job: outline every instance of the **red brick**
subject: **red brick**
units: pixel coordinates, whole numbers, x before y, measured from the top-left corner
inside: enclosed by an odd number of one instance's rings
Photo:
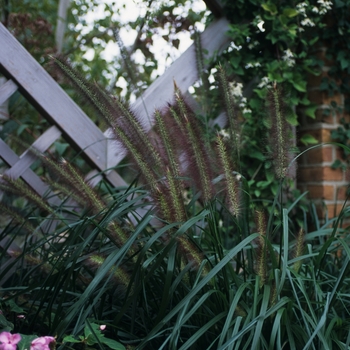
[[[331,130],[320,127],[321,128],[316,129],[306,130],[302,130],[300,133],[300,137],[304,134],[308,134],[312,135],[315,139],[321,143],[328,142],[329,142],[332,140],[331,135]]]
[[[327,147],[323,147],[315,148],[310,150],[305,153],[305,159],[306,164],[317,164],[325,162],[332,162],[333,160],[333,148],[330,146],[325,146]]]
[[[315,113],[315,117],[314,121],[316,122],[320,122],[329,124],[333,125],[338,122],[337,116],[335,112],[334,112],[332,108],[318,108]]]
[[[337,160],[338,159],[343,161],[344,159],[344,153],[342,148],[341,147],[337,147],[335,153],[335,159],[333,160]]]
[[[336,199],[339,200],[345,200],[347,197],[348,186],[340,186],[342,187],[338,187],[337,190]]]
[[[325,66],[327,66],[329,67],[334,65],[334,60],[326,57],[327,55],[326,47],[322,47],[316,54],[316,57],[319,59],[324,61]]]
[[[345,181],[350,182],[350,170],[348,167],[345,172]]]
[[[311,102],[317,105],[331,105],[332,102],[336,102],[337,106],[342,106],[343,104],[343,95],[339,93],[337,93],[332,96],[328,96],[328,94],[322,91],[316,90],[310,90],[312,91],[308,91],[308,97]]]
[[[343,171],[340,169],[333,169],[330,167],[325,166],[325,167],[318,166],[316,167],[307,167],[299,168],[298,175],[298,179],[303,182],[309,182],[330,181],[342,181],[343,179]]]
[[[319,87],[321,85],[323,78],[328,77],[328,76],[327,72],[323,71],[319,73],[321,74],[316,75],[309,73],[307,77],[307,83],[308,89],[311,88]]]
[[[329,218],[332,218],[339,215],[340,214],[343,207],[343,203],[339,203],[335,204],[329,204],[327,205],[328,215]]]
[[[335,199],[334,196],[334,186],[330,185],[309,185],[308,184],[307,189],[309,192],[309,197],[313,199],[333,200]]]
[[[328,181],[342,181],[344,177],[344,173],[342,169],[334,169],[330,167],[324,167],[323,170],[323,180]]]
[[[350,121],[350,114],[343,111],[339,113],[337,113],[337,120],[336,118],[337,124],[341,124],[341,119],[344,119],[346,123],[349,123]]]
[[[317,204],[316,207],[316,212],[318,216],[320,219],[324,219],[326,216],[327,213],[329,219],[334,218],[334,217],[339,215],[343,207],[343,203],[338,203],[336,204],[330,204],[326,205],[322,204]]]

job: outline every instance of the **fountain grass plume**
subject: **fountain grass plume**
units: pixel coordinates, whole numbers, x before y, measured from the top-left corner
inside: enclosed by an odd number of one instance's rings
[[[240,214],[240,186],[236,176],[233,174],[234,166],[232,161],[229,156],[225,145],[224,140],[219,134],[217,137],[217,148],[219,157],[225,178],[224,179],[225,187],[227,195],[229,211],[237,218]]]
[[[125,270],[123,267],[119,266],[117,268],[113,268],[113,267],[109,270],[107,274],[111,276],[111,280],[112,284],[114,284],[118,286],[120,285],[126,288],[127,288],[131,280],[129,275]],[[106,259],[103,255],[99,254],[91,254],[88,258],[86,264],[85,262],[85,266],[92,268],[94,270],[96,270],[102,266]]]
[[[220,64],[217,69],[218,69],[218,74],[219,84],[221,96],[226,114],[228,119],[229,125],[229,131],[230,139],[232,143],[232,154],[234,162],[238,165],[240,164],[240,149],[241,145],[240,138],[240,131],[238,119],[238,109],[231,91],[229,85],[228,79],[225,70]]]
[[[5,192],[10,193],[26,198],[29,202],[33,204],[42,210],[50,214],[56,215],[55,210],[51,206],[46,203],[45,199],[39,195],[21,179],[13,179],[5,175],[0,175],[0,190]]]
[[[268,105],[271,121],[271,134],[269,138],[273,155],[273,161],[276,178],[280,180],[285,178],[287,174],[289,163],[291,148],[291,128],[286,117],[287,107],[283,98],[283,89],[275,83],[272,88],[268,91]]]
[[[159,111],[155,111],[156,128],[159,132],[160,137],[167,157],[166,162],[168,164],[165,170],[165,179],[167,186],[167,191],[169,194],[169,199],[171,203],[172,211],[172,217],[170,222],[182,222],[186,220],[185,210],[182,195],[184,188],[183,183],[180,179],[180,167],[178,157],[176,153],[176,149],[173,137],[170,133],[162,116]]]
[[[214,192],[212,183],[213,175],[211,167],[212,163],[209,159],[208,153],[205,147],[205,143],[203,139],[195,116],[186,103],[179,88],[175,85],[175,107],[171,111],[181,131],[185,136],[184,140],[187,140],[184,150],[188,154],[189,164],[188,169],[189,177],[196,183],[197,190],[201,190],[204,201],[206,202],[213,198],[213,194]]]
[[[255,218],[257,231],[259,235],[257,242],[257,265],[256,270],[257,268],[257,274],[260,278],[260,287],[267,283],[267,256],[268,252],[267,249],[267,245],[266,222],[265,213],[261,210],[255,210]]]
[[[298,258],[302,256],[304,251],[305,245],[305,230],[301,228],[298,232],[297,236],[296,237],[296,243],[294,253],[294,258]],[[302,260],[299,260],[295,262],[293,266],[293,269],[297,272],[299,271],[301,266],[302,266]]]
[[[65,195],[70,197],[80,205],[92,211],[93,215],[100,215],[108,208],[108,204],[103,199],[98,192],[86,181],[81,173],[71,164],[62,158],[60,162],[41,154],[37,154],[52,174],[57,180],[50,183],[52,187],[57,189]],[[110,240],[119,248],[123,246],[129,237],[127,233],[126,233],[115,220],[108,224],[108,228],[106,233]],[[135,250],[131,249],[130,253],[133,254]]]
[[[102,212],[106,207],[106,205],[97,192],[87,183],[82,175],[74,166],[62,158],[61,163],[62,169],[66,176],[67,181],[66,182],[73,191],[85,201],[88,203],[88,207],[92,208],[93,212],[96,214]]]
[[[147,133],[138,120],[135,115],[126,104],[117,98],[113,98],[95,84],[91,84],[72,68],[68,62],[60,57],[55,57],[54,62],[59,69],[80,92],[82,95],[98,114],[101,117],[105,120],[112,129],[115,136],[124,146],[130,153],[136,162],[147,182],[152,185],[156,180],[162,167],[162,160],[152,144],[150,139]],[[142,159],[148,159],[152,166],[153,172]]]
[[[2,213],[7,215],[12,218],[11,219],[12,222],[23,227],[29,232],[31,232],[31,233],[35,231],[35,227],[31,224],[30,225],[29,218],[27,217],[23,217],[23,216],[19,211],[14,208],[12,208],[5,204],[0,202],[0,209]]]
[[[177,237],[178,249],[181,255],[185,258],[187,262],[191,264],[193,269],[197,270],[203,261],[205,257],[202,250],[188,237],[184,235]],[[207,272],[207,270],[204,271]]]

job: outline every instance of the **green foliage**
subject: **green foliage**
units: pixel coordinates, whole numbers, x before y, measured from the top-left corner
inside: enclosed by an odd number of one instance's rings
[[[345,147],[341,147],[343,157],[342,158],[344,159],[338,159],[334,162],[332,166],[335,168],[341,168],[345,170],[348,168],[349,162],[349,157],[350,153],[348,148],[350,140],[350,123],[346,122],[346,121],[343,117],[340,121],[341,125],[336,130],[332,130],[331,137],[339,143]]]
[[[292,159],[288,145],[290,134],[283,134],[296,121],[292,107],[299,102],[311,108],[302,94],[306,88],[303,81],[307,63],[301,70],[289,68],[288,62],[270,58],[268,49],[297,39],[295,21],[302,15],[291,5],[281,7],[272,2],[236,1],[233,15],[241,18],[259,13],[269,30],[260,47],[261,62],[265,61],[266,75],[260,76],[255,69],[258,65],[248,68],[246,41],[256,33],[248,23],[231,26],[242,55],[232,54],[230,74],[248,71],[247,80],[255,75],[268,85],[254,88],[248,100],[239,91],[244,87],[228,78],[222,66],[218,68],[220,90],[201,90],[207,96],[225,96],[224,107],[229,120],[227,129],[219,131],[200,121],[210,121],[220,103],[215,99],[199,118],[188,106],[180,91],[175,86],[175,103],[165,111],[155,111],[157,138],[145,133],[137,118],[123,102],[81,77],[64,60],[56,59],[55,63],[73,83],[98,118],[102,118],[130,154],[129,161],[140,176],[126,188],[112,188],[104,180],[98,188],[92,188],[75,165],[67,161],[59,161],[47,154],[39,157],[53,192],[43,199],[37,198],[22,182],[3,177],[1,186],[10,198],[19,195],[24,203],[19,216],[11,202],[4,206],[12,218],[0,233],[4,246],[0,253],[1,306],[0,325],[5,329],[23,333],[57,336],[58,349],[73,348],[152,349],[281,349],[287,346],[291,349],[349,348],[349,280],[347,276],[350,253],[345,219],[350,215],[345,208],[338,218],[321,223],[315,215],[311,224],[306,220],[305,195],[283,196],[288,185],[287,169]],[[104,334],[100,333],[99,324],[108,325]],[[283,93],[273,81],[284,83]],[[57,147],[59,155],[64,154],[64,144]],[[271,101],[268,110],[263,100]],[[19,311],[25,318],[17,318]]]
[[[85,347],[90,348],[96,344],[103,344],[107,345],[110,349],[117,350],[125,350],[124,346],[118,342],[114,341],[113,339],[105,338],[99,325],[94,323],[89,323],[88,320],[84,330],[84,336],[79,336],[79,340],[72,336],[65,336],[62,343],[79,343],[84,344]]]
[[[224,55],[225,61],[221,60],[229,75],[242,84],[242,90],[247,100],[243,113],[245,133],[248,137],[241,158],[247,169],[248,163],[254,176],[256,187],[254,191],[257,195],[270,196],[274,186],[269,187],[262,193],[260,188],[268,179],[269,168],[259,168],[260,158],[267,155],[269,151],[265,127],[261,121],[265,119],[265,87],[271,87],[275,81],[284,87],[284,100],[290,109],[288,121],[295,126],[299,125],[297,115],[303,114],[310,118],[315,118],[316,106],[310,103],[307,96],[307,83],[310,76],[321,74],[324,64],[329,65],[328,75],[323,78],[319,88],[331,97],[338,92],[345,95],[344,109],[348,110],[349,82],[348,75],[349,67],[346,61],[350,55],[348,37],[350,28],[350,21],[348,16],[350,1],[319,1],[313,0],[280,2],[276,0],[263,1],[251,0],[241,1],[223,1],[226,15],[230,22],[230,29],[228,34],[234,41]],[[316,140],[307,134],[300,141],[302,145],[315,144]]]
[[[97,86],[82,80],[64,60],[56,59],[56,63],[78,88],[83,96],[112,129],[116,138],[122,142],[140,176],[128,188],[112,188],[104,181],[99,188],[92,188],[77,169],[67,161],[58,161],[46,154],[39,157],[50,175],[53,191],[48,198],[40,199],[27,190],[22,182],[3,177],[2,190],[25,197],[27,205],[20,218],[15,216],[0,234],[7,242],[0,256],[2,266],[0,277],[2,282],[1,301],[4,318],[17,320],[12,324],[2,322],[2,326],[23,334],[51,334],[56,337],[58,348],[72,347],[125,349],[193,349],[197,348],[238,349],[266,349],[283,348],[288,342],[290,349],[344,347],[349,327],[348,301],[349,279],[346,274],[350,253],[342,222],[349,214],[344,208],[340,217],[322,224],[314,217],[315,230],[304,217],[301,231],[292,214],[304,196],[299,196],[290,206],[281,195],[288,165],[282,149],[289,135],[283,133],[284,116],[281,110],[283,95],[277,87],[265,92],[272,104],[268,112],[276,129],[270,136],[281,154],[271,155],[268,187],[278,177],[277,195],[253,201],[250,184],[238,169],[245,170],[239,154],[228,137],[217,135],[216,144],[209,143],[198,119],[188,106],[180,91],[175,86],[175,103],[165,112],[156,111],[156,125],[159,135],[156,139],[145,133],[137,119],[124,103],[111,97]],[[221,71],[221,88],[227,96],[226,108],[233,110],[231,127],[235,128],[238,110],[225,74]],[[61,202],[46,203],[53,196],[60,198]],[[98,324],[108,325],[105,332],[101,333]],[[237,129],[227,131],[229,135],[236,135]],[[26,318],[15,319],[20,311]],[[28,229],[25,223],[31,224],[34,229]]]

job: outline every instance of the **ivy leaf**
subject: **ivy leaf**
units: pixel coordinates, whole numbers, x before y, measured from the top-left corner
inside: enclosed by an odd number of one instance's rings
[[[297,90],[301,92],[306,92],[306,81],[293,81],[291,82],[293,86],[296,90]]]
[[[69,144],[67,143],[58,142],[54,142],[54,144],[56,151],[59,156],[63,156],[63,154],[69,146]]]
[[[262,6],[264,10],[269,12],[273,15],[277,14],[277,8],[275,4],[269,3],[265,3],[260,6]]]
[[[297,16],[299,12],[295,9],[291,8],[287,8],[283,10],[283,15],[290,18]]]
[[[240,56],[233,56],[230,58],[230,62],[234,68],[238,68],[240,65],[242,58],[242,56],[238,55]]]
[[[333,164],[331,166],[333,169],[342,168],[343,164],[341,161],[342,160],[336,159],[338,160],[335,160]]]
[[[291,113],[286,119],[287,119],[288,123],[292,125],[293,126],[297,126],[299,124],[298,121],[297,115],[295,113]]]
[[[342,70],[346,69],[349,65],[348,57],[346,57],[346,55],[345,51],[340,51],[337,56],[337,60],[340,61],[341,68]]]
[[[304,112],[306,116],[310,117],[310,118],[314,119],[316,118],[315,113],[318,107],[316,106],[308,106],[310,107],[306,108]]]
[[[271,182],[272,183],[274,179],[274,173],[271,171],[266,171],[266,177],[267,181]]]
[[[253,151],[249,153],[249,156],[253,158],[257,159],[261,161],[264,161],[265,160],[265,156],[260,152],[258,151],[254,151],[253,149]]]
[[[288,31],[291,35],[293,38],[297,35],[297,31],[295,25],[294,27],[290,27],[288,30]]]
[[[312,135],[308,134],[304,134],[300,139],[300,142],[304,143],[303,144],[307,146],[307,145],[318,144],[317,138],[316,140]]]
[[[319,39],[319,38],[320,37],[316,36],[312,39],[310,39],[309,45],[311,46],[315,44]]]
[[[276,196],[278,189],[279,186],[278,183],[274,182],[276,183],[272,183],[271,188],[271,190],[274,196],[275,194]]]

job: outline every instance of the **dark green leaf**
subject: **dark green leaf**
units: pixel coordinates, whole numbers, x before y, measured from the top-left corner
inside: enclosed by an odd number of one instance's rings
[[[102,338],[101,341],[103,343],[109,347],[110,348],[114,350],[125,350],[126,348],[120,343],[114,340],[107,338]]]
[[[285,8],[283,11],[283,15],[290,18],[297,16],[299,13],[296,9],[290,8]]]
[[[308,134],[304,134],[300,139],[299,141],[305,145],[319,144],[317,143],[319,143],[312,135]]]
[[[264,10],[269,12],[273,15],[277,14],[277,8],[275,4],[271,3],[265,3],[260,6],[262,6]]]

